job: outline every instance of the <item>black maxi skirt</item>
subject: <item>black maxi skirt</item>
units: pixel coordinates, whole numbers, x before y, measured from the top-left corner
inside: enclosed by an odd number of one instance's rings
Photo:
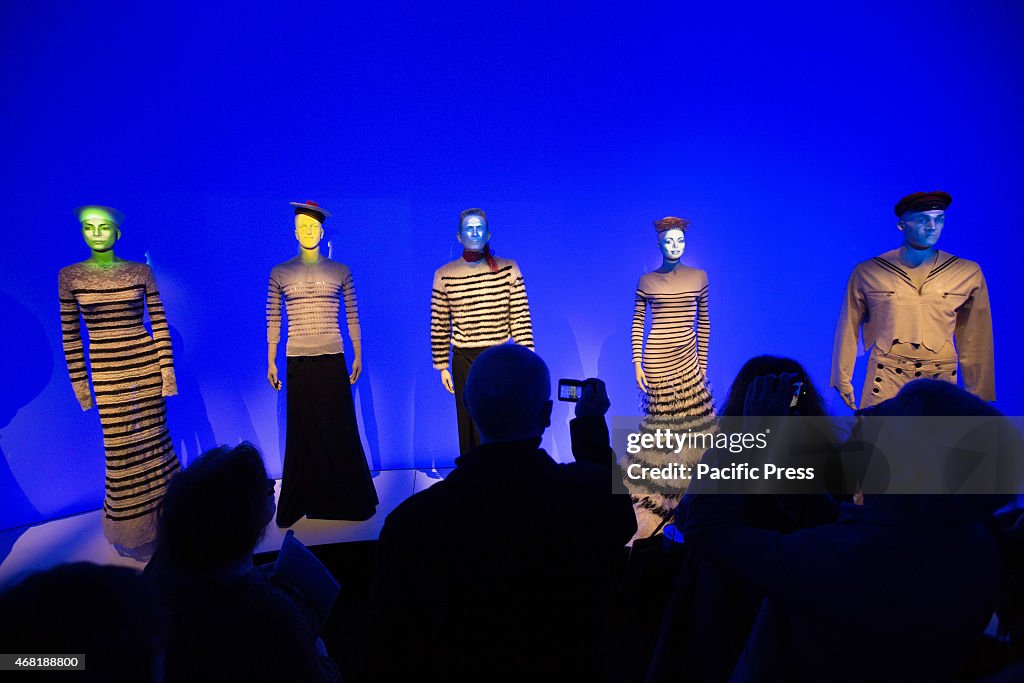
[[[343,354],[287,357],[286,444],[281,491],[277,511],[277,524],[281,527],[291,526],[304,515],[313,518],[347,520],[364,520],[372,517],[379,501],[360,440],[349,378]]]

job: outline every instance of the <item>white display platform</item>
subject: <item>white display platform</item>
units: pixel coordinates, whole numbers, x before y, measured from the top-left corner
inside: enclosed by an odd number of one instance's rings
[[[144,563],[120,556],[103,536],[101,526],[101,510],[85,513],[3,533],[20,534],[7,557],[0,564],[0,589],[17,581],[31,573],[69,562],[90,562],[98,564],[125,566],[142,570]],[[291,527],[300,541],[309,546],[372,540],[378,537],[386,517],[399,504],[414,493],[427,488],[443,478],[451,469],[436,470],[386,470],[372,473],[380,502],[374,517],[362,522],[302,519]],[[281,529],[272,523],[257,548],[256,553],[277,551],[280,547],[287,529]],[[275,490],[275,500],[280,494],[280,484],[278,480]]]

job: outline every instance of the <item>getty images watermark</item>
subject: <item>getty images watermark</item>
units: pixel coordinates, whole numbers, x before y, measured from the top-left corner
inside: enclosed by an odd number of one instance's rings
[[[1024,440],[1021,436],[1024,417],[807,417],[791,416],[725,421],[697,430],[682,421],[661,420],[656,423],[634,417],[612,417],[612,442],[618,457],[614,486],[617,491],[679,494],[699,482],[700,492],[792,494],[822,493],[849,494],[859,489],[865,493],[934,494],[1024,494]]]
[[[695,432],[691,429],[681,432],[675,431],[670,427],[656,427],[652,430],[629,432],[627,438],[626,453],[632,456],[653,452],[659,452],[679,456],[684,453],[702,452],[713,449],[734,454],[747,453],[753,450],[765,451],[768,447],[771,428],[766,428],[763,432],[753,433]],[[766,463],[762,466],[754,466],[748,461],[732,462],[724,466],[707,462],[688,464],[684,462],[665,462],[657,465],[636,461],[624,463],[626,477],[632,480],[647,480],[688,481],[694,479],[727,480],[756,480],[768,478],[814,479],[814,468],[780,467],[773,463]]]

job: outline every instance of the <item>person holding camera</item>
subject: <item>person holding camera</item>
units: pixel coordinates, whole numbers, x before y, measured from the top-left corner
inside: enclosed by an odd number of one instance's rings
[[[612,494],[612,455],[604,416],[610,405],[601,380],[588,380],[570,425],[575,462],[560,465],[539,447],[552,412],[550,375],[543,359],[522,346],[505,344],[481,353],[470,370],[465,391],[466,408],[480,431],[482,444],[458,457],[448,478],[410,497],[388,515],[378,542],[377,572],[372,601],[375,680],[600,680],[608,652],[608,624],[616,561],[637,526],[628,496]],[[393,656],[397,644],[402,656]]]

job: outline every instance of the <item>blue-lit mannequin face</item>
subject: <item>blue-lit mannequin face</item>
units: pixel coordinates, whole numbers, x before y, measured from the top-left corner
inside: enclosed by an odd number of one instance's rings
[[[679,260],[685,251],[685,233],[680,229],[671,229],[661,232],[658,236],[658,243],[665,260],[674,262]]]
[[[904,234],[904,239],[907,244],[916,249],[930,249],[937,243],[944,227],[944,210],[932,210],[920,212],[907,212],[901,217],[899,225]]]
[[[471,215],[463,219],[457,239],[464,248],[471,251],[483,251],[490,238],[489,229],[485,220],[481,217],[477,215]]]
[[[82,217],[82,232],[84,240],[92,251],[100,253],[110,251],[120,236],[120,229],[110,216],[102,212],[97,211],[88,213]]]

